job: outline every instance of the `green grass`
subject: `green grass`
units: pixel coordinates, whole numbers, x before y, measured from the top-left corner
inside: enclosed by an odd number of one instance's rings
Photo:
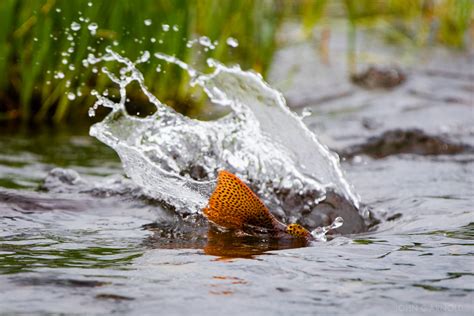
[[[90,52],[103,52],[106,46],[116,42],[114,49],[133,59],[146,50],[171,54],[187,62],[204,61],[208,56],[226,63],[238,63],[245,69],[252,68],[265,76],[277,46],[276,35],[285,18],[300,20],[304,34],[310,36],[314,24],[336,17],[346,19],[350,25],[348,39],[354,52],[356,28],[383,21],[390,26],[386,36],[393,42],[408,40],[418,45],[429,45],[430,25],[437,23],[435,42],[462,49],[473,18],[473,5],[471,0],[443,0],[439,1],[423,0],[344,0],[338,1],[316,0],[201,0],[197,1],[187,0],[116,0],[0,0],[0,73],[4,74],[0,79],[0,120],[14,120],[46,122],[63,122],[87,118],[87,109],[94,102],[90,94],[91,89],[103,90],[111,85],[106,78],[93,73],[93,67],[83,68],[82,61]],[[199,100],[191,101],[187,75],[174,66],[162,64],[163,73],[156,72],[159,61],[153,59],[141,68],[150,90],[162,100],[186,113],[199,110]],[[186,41],[204,35],[219,42],[216,49],[198,54],[186,47]],[[74,51],[67,56],[61,55],[72,46],[67,34],[73,21],[80,23],[82,28],[74,34]],[[239,39],[239,47],[230,49],[225,43],[229,36]],[[161,24],[178,25],[179,31],[162,32]],[[99,25],[96,36],[92,36],[86,26],[94,21]],[[79,91],[81,95],[70,101],[66,94]],[[64,73],[64,79],[60,80],[53,78],[60,72]],[[151,18],[152,24],[148,26],[143,22]],[[79,18],[89,19],[89,23],[81,22]]]
[[[87,105],[91,105],[90,88],[103,89],[109,84],[103,76],[95,77],[91,68],[83,68],[82,61],[93,49],[97,52],[104,51],[105,47],[115,41],[119,44],[113,48],[134,60],[144,50],[173,54],[186,61],[196,58],[186,46],[186,40],[205,35],[220,42],[215,50],[203,53],[203,57],[211,57],[225,61],[241,63],[243,67],[257,69],[264,72],[268,67],[274,47],[274,36],[281,16],[271,1],[224,1],[204,0],[198,1],[174,0],[148,1],[144,0],[122,1],[91,1],[92,6],[88,6],[88,1],[49,1],[33,0],[29,1],[1,0],[0,5],[0,68],[7,75],[0,78],[0,98],[4,101],[1,110],[4,118],[20,118],[26,121],[31,120],[44,121],[49,119],[57,122],[86,115]],[[157,64],[146,66],[144,73],[151,90],[164,100],[172,100],[176,104],[186,104],[188,94],[185,74],[168,65],[162,65],[166,75],[159,74],[155,71]],[[81,28],[74,36],[74,52],[67,56],[61,56],[71,45],[66,33],[73,22],[81,23]],[[230,52],[224,40],[229,36],[242,39],[240,47]],[[96,36],[91,36],[86,24],[79,21],[82,16],[99,25]],[[163,32],[161,24],[178,25],[179,31]],[[76,92],[79,87],[82,95],[71,102],[66,94],[70,91]],[[60,72],[65,74],[64,80],[58,80],[53,77]],[[152,23],[149,27],[143,22],[151,18]],[[62,63],[63,58],[67,60],[67,64]]]

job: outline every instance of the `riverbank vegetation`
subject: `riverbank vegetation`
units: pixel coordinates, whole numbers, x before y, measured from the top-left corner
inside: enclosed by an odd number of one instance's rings
[[[87,111],[93,102],[92,89],[103,91],[111,84],[93,67],[84,67],[84,60],[90,54],[100,54],[109,46],[133,60],[145,51],[167,53],[191,64],[210,57],[225,63],[238,63],[245,69],[251,68],[265,75],[271,63],[273,54],[279,45],[277,33],[286,21],[293,20],[300,24],[302,34],[311,40],[313,26],[334,19],[341,19],[349,25],[348,38],[354,50],[357,27],[385,24],[387,40],[395,44],[405,40],[417,45],[445,45],[454,49],[465,49],[473,39],[473,4],[471,0],[379,0],[348,0],[344,1],[304,0],[291,1],[277,0],[258,1],[248,0],[161,0],[157,1],[135,0],[108,1],[104,0],[77,1],[55,0],[1,0],[0,5],[0,104],[0,121],[49,122],[59,123],[87,119]],[[161,99],[184,113],[190,113],[199,107],[199,100],[191,99],[187,74],[168,65],[148,64],[143,70],[149,89]],[[199,41],[200,36],[207,36],[201,40],[208,43],[198,50],[189,48],[191,40]]]

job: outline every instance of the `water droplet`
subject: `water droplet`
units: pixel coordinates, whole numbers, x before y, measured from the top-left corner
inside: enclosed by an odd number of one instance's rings
[[[179,28],[178,25],[173,25],[172,29],[173,27],[173,31],[177,32],[178,30],[179,32]]]
[[[55,11],[59,13],[61,12],[61,9],[60,8],[56,8]]]
[[[210,39],[206,36],[201,36],[199,39],[199,43],[203,46],[208,47],[212,45],[212,43]]]
[[[34,37],[33,39],[36,43],[38,40],[38,38]]]
[[[170,27],[168,24],[162,24],[162,28],[164,32],[165,32],[169,31]]]
[[[81,25],[80,24],[76,22],[72,22],[71,25],[71,30],[75,31],[79,31],[81,27]]]
[[[148,26],[152,25],[152,20],[150,19],[146,19],[145,21],[144,19],[144,23],[147,27]]]
[[[303,108],[301,115],[302,120],[303,119],[312,115],[312,111],[308,108]]]
[[[157,42],[156,41],[156,38],[152,38],[149,40],[153,43]]]
[[[88,25],[88,29],[93,36],[95,35],[98,28],[98,27],[97,23],[91,23]]]
[[[68,60],[64,58],[63,60],[62,58],[62,64],[68,64]]]
[[[75,66],[72,64],[70,64],[68,68],[70,69],[68,70],[74,71],[75,70]]]
[[[88,6],[91,7],[93,6],[93,3],[92,2],[88,2]]]
[[[157,73],[161,72],[162,68],[161,69],[161,65],[158,65],[156,68],[156,72],[159,72]]]
[[[238,47],[239,44],[237,39],[236,39],[232,37],[228,37],[226,41],[227,45],[231,47]]]
[[[342,217],[337,217],[331,225],[331,229],[335,229],[341,227],[343,225],[344,221]]]
[[[70,92],[69,92],[67,96],[70,101],[75,100],[76,96],[74,93]]]
[[[331,230],[336,229],[342,226],[344,221],[342,217],[337,217],[331,224],[331,225],[320,227],[318,227],[311,232],[311,234],[316,240],[321,241],[326,241],[327,239],[326,234]]]
[[[352,159],[352,162],[355,164],[361,164],[363,162],[363,158],[359,155],[355,155]]]

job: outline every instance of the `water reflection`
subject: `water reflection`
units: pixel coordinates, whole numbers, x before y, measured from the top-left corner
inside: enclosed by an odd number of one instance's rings
[[[203,225],[195,229],[189,234],[177,233],[164,230],[155,224],[145,225],[145,228],[154,231],[154,234],[146,238],[143,244],[148,248],[157,249],[202,249],[206,255],[220,257],[216,260],[223,260],[237,258],[255,259],[259,255],[263,254],[269,251],[305,247],[309,245],[308,241],[301,239],[288,237],[278,238],[267,235],[257,236],[253,236],[234,231],[220,231],[213,227],[207,225]]]
[[[128,249],[109,247],[84,247],[80,244],[48,242],[37,237],[27,240],[28,237],[19,235],[14,238],[0,238],[0,274],[15,274],[29,272],[43,268],[85,268],[92,269],[115,268],[121,268],[125,265],[129,264],[136,258],[142,255],[134,249]]]

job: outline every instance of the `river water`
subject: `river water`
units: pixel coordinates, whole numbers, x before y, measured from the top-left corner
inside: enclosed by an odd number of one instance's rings
[[[345,176],[372,217],[365,232],[337,235],[326,242],[316,242],[307,247],[297,241],[234,235],[210,231],[207,223],[197,212],[180,213],[172,198],[163,203],[154,197],[137,178],[124,176],[122,163],[114,151],[87,134],[87,130],[70,132],[53,130],[14,132],[2,128],[0,142],[0,313],[50,313],[81,314],[126,313],[139,315],[158,314],[254,314],[269,315],[294,313],[305,314],[381,314],[420,313],[471,315],[474,311],[474,266],[472,249],[474,236],[474,153],[472,56],[440,52],[407,67],[407,81],[397,88],[369,90],[349,83],[342,75],[346,70],[319,60],[308,43],[280,50],[268,80],[282,90],[292,108],[323,143],[341,154]],[[300,211],[284,209],[280,216],[305,221]],[[350,227],[351,223],[346,217],[344,225]],[[311,79],[320,85],[311,87]]]

